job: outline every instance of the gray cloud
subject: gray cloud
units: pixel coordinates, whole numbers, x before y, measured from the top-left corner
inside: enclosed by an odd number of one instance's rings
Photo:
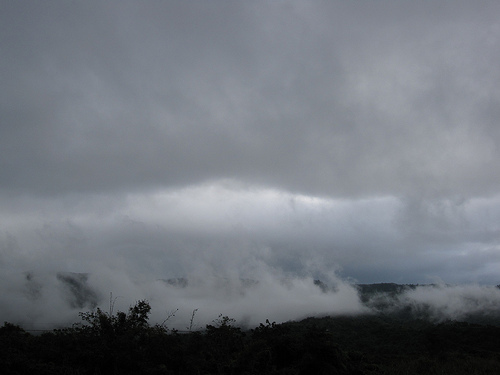
[[[55,3],[11,6],[5,11],[4,70],[2,145],[4,188],[27,189],[49,194],[56,192],[141,188],[152,185],[176,186],[229,177],[306,193],[349,196],[381,194],[495,194],[498,179],[489,173],[497,157],[495,127],[498,77],[495,66],[499,30],[494,15],[498,5],[490,4],[475,8],[458,4],[411,6],[388,3],[375,6],[314,3],[194,4],[79,3],[73,5]]]
[[[427,282],[437,277],[448,282],[498,283],[499,217],[498,128],[500,7],[493,1],[424,3],[319,1],[199,2],[15,2],[1,5],[0,176],[0,267],[15,279],[26,271],[98,273],[105,269],[124,274],[124,280],[181,277],[207,271],[246,278],[266,267],[300,279],[321,276],[317,264],[341,277],[362,281]]]

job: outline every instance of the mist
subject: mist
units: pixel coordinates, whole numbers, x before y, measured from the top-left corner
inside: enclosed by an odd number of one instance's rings
[[[489,319],[494,323],[500,316],[500,287],[474,284],[464,285],[447,285],[443,283],[424,285],[399,285],[397,293],[381,292],[362,297],[357,285],[340,278],[334,273],[322,275],[323,280],[294,276],[261,264],[253,267],[252,278],[241,278],[235,273],[221,275],[208,267],[184,278],[148,279],[140,275],[126,274],[104,267],[92,274],[35,272],[3,274],[0,302],[1,320],[18,324],[29,330],[47,330],[69,326],[80,321],[79,313],[93,310],[98,307],[109,314],[127,310],[139,300],[147,300],[152,308],[150,323],[181,331],[192,330],[203,330],[206,324],[211,324],[220,316],[228,316],[236,320],[236,324],[244,328],[252,328],[267,320],[278,323],[301,320],[307,317],[338,316],[354,316],[380,314],[404,315],[408,318],[427,320],[436,323],[450,320],[475,322]]]
[[[466,320],[476,317],[489,317],[498,318],[500,315],[500,288],[495,286],[465,285],[446,285],[442,284],[423,286],[408,290],[399,297],[396,306],[402,307],[407,306],[411,308],[416,315],[428,315],[432,321],[436,321],[441,322],[447,320],[455,320],[459,321]]]
[[[364,297],[365,306],[369,308],[373,314],[390,314],[415,319],[421,319],[436,323],[441,323],[447,321],[463,321],[482,324],[489,323],[498,324],[500,316],[500,287],[474,284],[460,285],[452,285],[446,284],[441,281],[433,284],[423,285],[402,285],[390,284],[391,291],[374,293]]]
[[[361,303],[355,284],[366,283],[431,284],[437,280],[466,289],[414,289],[390,303],[428,308],[433,316],[459,317],[476,306],[496,305],[497,293],[486,286],[500,284],[500,174],[496,173],[500,159],[499,102],[500,2],[482,0],[479,5],[462,2],[305,2],[295,0],[247,2],[208,1],[180,2],[87,1],[71,2],[55,0],[48,2],[6,2],[2,7],[0,119],[0,318],[42,328],[78,321],[78,311],[99,306],[108,312],[111,292],[116,309],[125,310],[138,299],[149,299],[157,322],[178,311],[167,323],[184,329],[196,309],[195,322],[201,327],[223,313],[251,326],[264,319],[283,321],[308,315],[365,313],[374,307]],[[176,278],[189,281],[183,288],[167,283]],[[313,280],[321,280],[331,289],[324,293]]]
[[[331,199],[282,192],[274,189],[249,188],[227,181],[179,190],[110,196],[97,194],[92,199],[72,196],[64,200],[44,199],[33,200],[20,212],[5,204],[1,219],[3,231],[0,235],[0,258],[1,278],[0,319],[42,329],[79,322],[78,312],[99,307],[105,311],[127,310],[136,300],[147,299],[152,305],[152,321],[161,323],[176,310],[167,323],[173,328],[185,330],[195,309],[195,323],[200,329],[222,314],[233,318],[243,325],[252,326],[267,320],[280,322],[312,316],[374,313],[384,294],[368,303],[361,302],[356,284],[366,282],[435,283],[436,278],[462,287],[417,287],[387,301],[395,310],[410,306],[414,312],[425,311],[434,319],[459,319],[472,313],[493,311],[498,303],[498,291],[487,286],[496,284],[496,270],[490,262],[486,268],[474,245],[483,242],[493,247],[480,253],[491,261],[496,257],[490,233],[495,232],[496,200],[420,205],[391,197],[350,200]],[[481,283],[455,278],[458,267],[476,277]],[[323,290],[314,280],[318,280],[329,288]]]
[[[19,324],[27,329],[43,330],[64,327],[80,321],[78,313],[98,308],[109,313],[126,310],[138,300],[147,300],[152,306],[151,323],[163,324],[172,330],[202,329],[221,315],[236,319],[238,325],[250,328],[267,321],[283,322],[313,316],[357,314],[369,311],[360,303],[356,288],[333,276],[329,279],[333,286],[327,290],[318,286],[312,278],[292,277],[273,270],[260,269],[255,271],[255,279],[228,278],[212,273],[194,275],[185,279],[147,280],[107,269],[89,275],[72,273],[44,274],[33,272],[3,280],[0,302],[1,320]]]

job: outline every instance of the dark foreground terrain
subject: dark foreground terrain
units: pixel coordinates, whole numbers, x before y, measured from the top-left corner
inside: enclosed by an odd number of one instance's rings
[[[231,318],[221,316],[203,331],[180,333],[159,325],[148,324],[150,305],[145,301],[140,301],[126,312],[111,314],[98,310],[81,314],[83,323],[63,330],[56,330],[39,335],[31,335],[18,326],[6,322],[0,329],[0,373],[7,374],[245,374],[500,374],[500,326],[451,321],[437,324],[420,319],[384,314],[343,317],[309,318],[301,321],[278,324],[267,322],[252,330],[241,330]]]

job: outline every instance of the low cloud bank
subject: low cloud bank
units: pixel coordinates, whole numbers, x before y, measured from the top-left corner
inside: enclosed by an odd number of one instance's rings
[[[78,313],[99,307],[106,312],[125,311],[138,300],[147,299],[152,307],[151,323],[165,324],[168,328],[180,330],[202,329],[223,314],[235,319],[239,325],[250,328],[266,321],[283,322],[313,316],[358,315],[365,314],[392,314],[396,316],[425,319],[436,323],[452,320],[488,323],[500,321],[500,289],[494,286],[433,284],[425,285],[373,284],[362,288],[342,280],[334,274],[325,276],[325,282],[309,277],[291,276],[277,270],[265,269],[256,270],[254,278],[240,278],[235,275],[208,273],[179,278],[161,279],[148,279],[103,268],[92,274],[33,272],[4,274],[1,286],[0,305],[0,320],[22,325],[26,329],[41,330],[67,326],[80,321]]]
[[[166,326],[180,330],[200,329],[214,320],[221,314],[234,318],[241,326],[253,327],[267,319],[278,322],[300,319],[310,316],[365,313],[369,311],[360,301],[355,287],[332,276],[328,287],[308,277],[291,277],[277,271],[273,273],[260,271],[256,279],[231,278],[212,274],[198,275],[186,278],[148,280],[104,270],[91,274],[63,273],[42,273],[30,272],[10,276],[2,285],[0,301],[0,319],[22,325],[27,329],[50,329],[69,325],[79,321],[78,312],[89,310],[98,306],[104,311],[125,311],[139,299],[147,299],[152,307],[151,323],[162,323],[168,318]]]
[[[414,318],[428,319],[434,322],[441,322],[449,320],[476,322],[500,322],[500,288],[496,286],[487,286],[474,284],[464,285],[449,285],[441,284],[396,286],[392,291],[381,292],[365,297],[365,303],[373,312],[399,314]]]
[[[471,285],[458,287],[440,286],[411,288],[395,295],[388,294],[372,295],[366,301],[351,280],[362,282],[388,281],[425,283],[437,276],[455,284],[468,283],[497,284],[499,256],[497,241],[500,198],[464,203],[423,204],[406,202],[395,197],[384,197],[354,200],[329,199],[294,194],[271,189],[245,187],[221,182],[173,191],[159,191],[149,194],[97,195],[92,198],[69,196],[64,200],[34,199],[28,204],[20,201],[0,204],[0,321],[20,323],[30,328],[43,329],[79,322],[78,312],[99,306],[105,311],[110,310],[110,297],[115,310],[123,311],[140,299],[147,299],[152,305],[152,323],[162,322],[175,311],[167,323],[171,328],[184,329],[189,326],[192,313],[196,310],[194,323],[200,328],[222,314],[230,316],[243,325],[252,325],[269,320],[278,322],[316,315],[353,314],[394,310],[410,311],[415,316],[425,315],[433,320],[462,318],[482,311],[491,315],[499,305],[498,291],[493,288]],[[172,285],[168,279],[187,279],[185,284]],[[318,279],[330,288],[325,289],[314,283]]]

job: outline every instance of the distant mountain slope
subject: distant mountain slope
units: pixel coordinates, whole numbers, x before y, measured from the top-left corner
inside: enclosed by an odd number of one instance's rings
[[[389,315],[398,319],[409,320],[419,319],[433,322],[458,321],[481,324],[500,326],[500,286],[458,285],[378,283],[374,284],[357,284],[361,302],[375,313],[383,315]]]
[[[78,309],[94,308],[100,303],[99,291],[93,289],[88,283],[89,273],[62,272],[43,274],[32,272],[26,272],[24,276],[24,294],[31,300],[35,301],[41,299],[45,293],[52,293],[56,291],[68,305],[69,308]]]
[[[380,294],[384,294],[391,297],[395,297],[400,294],[408,290],[413,289],[421,285],[418,284],[407,284],[385,283],[376,283],[372,284],[355,284],[359,291],[360,297],[363,303],[367,302],[375,295]]]

